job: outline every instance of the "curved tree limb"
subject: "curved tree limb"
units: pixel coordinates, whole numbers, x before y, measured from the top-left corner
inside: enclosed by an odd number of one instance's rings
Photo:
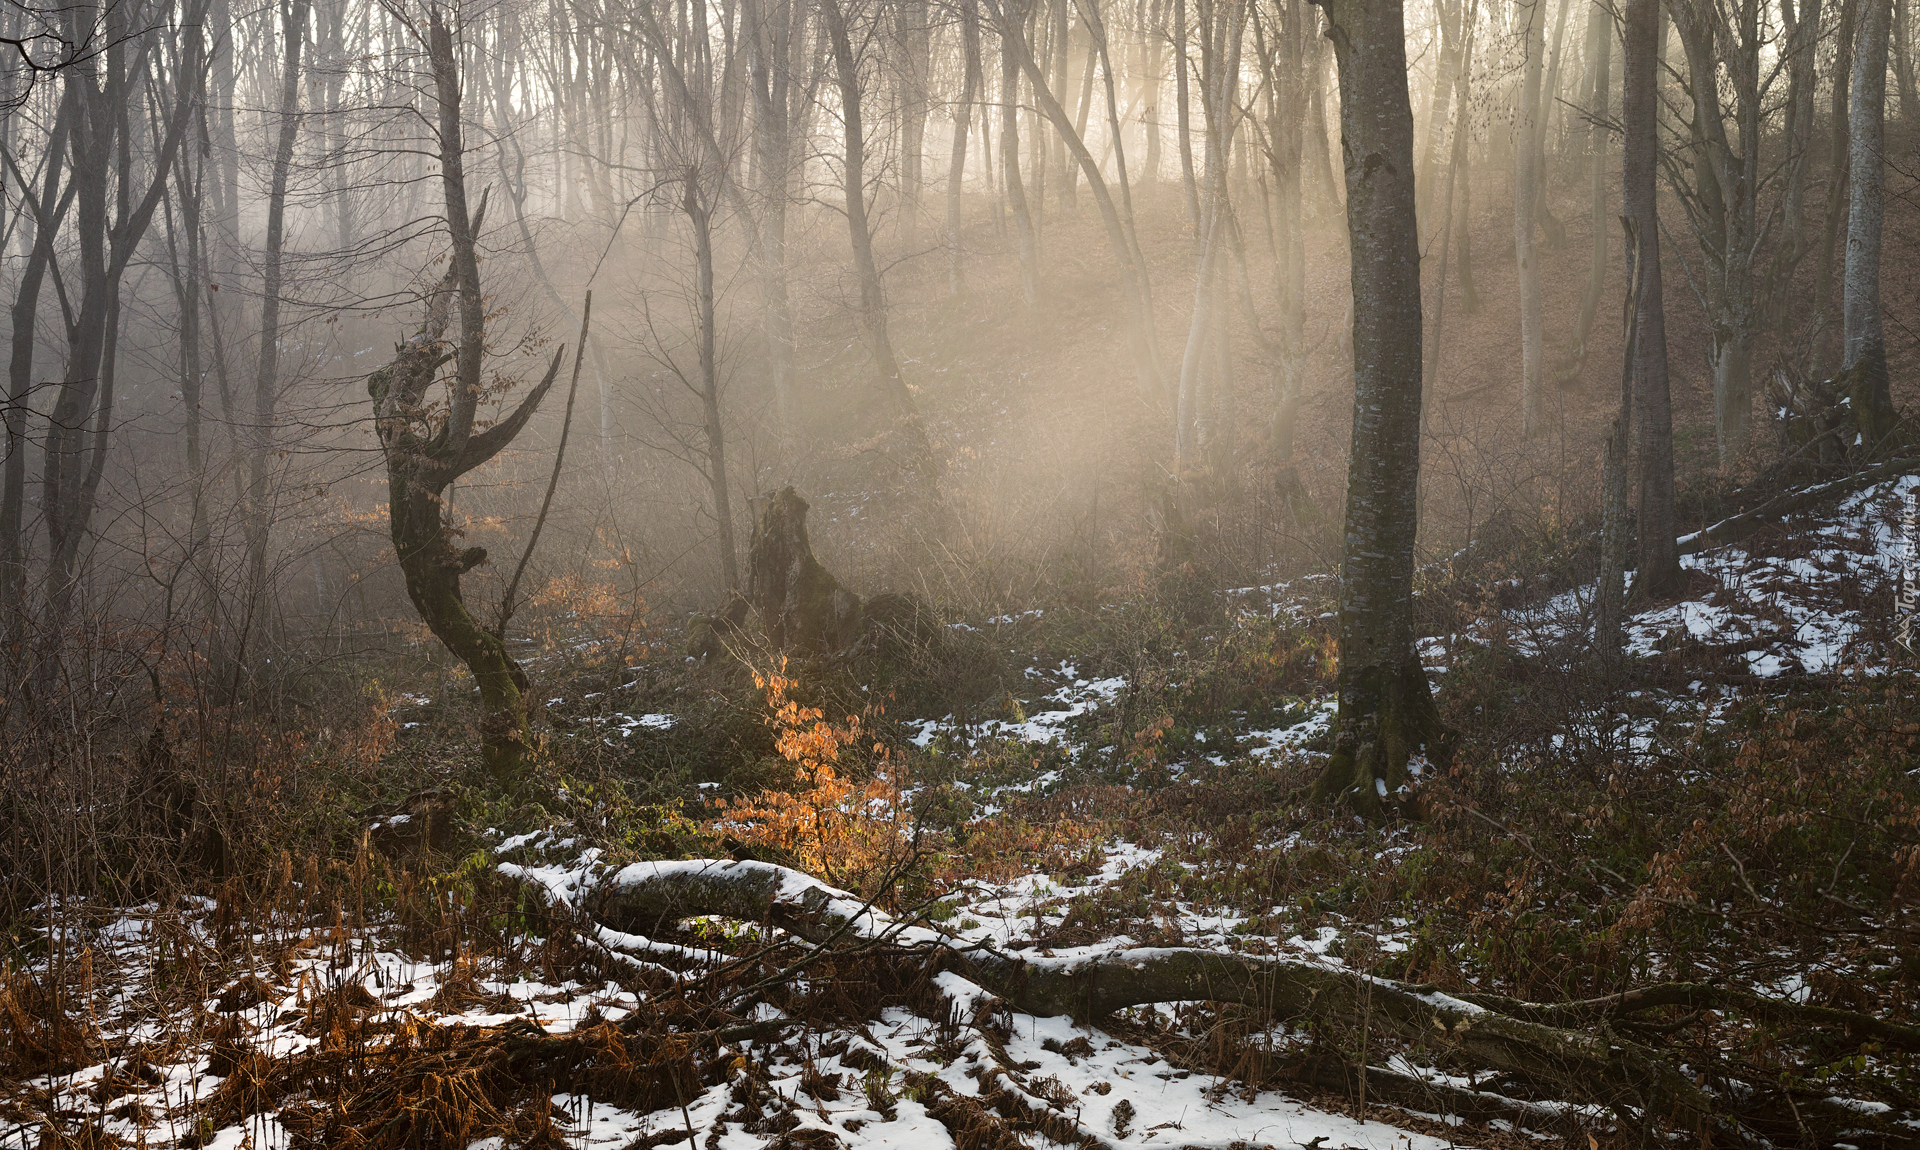
[[[1588,1001],[1557,1004],[1532,1003],[1496,995],[1446,993],[1433,986],[1401,983],[1307,958],[1231,954],[1190,948],[1137,948],[1069,958],[1044,957],[964,944],[933,929],[893,920],[859,898],[777,865],[752,861],[696,860],[635,864],[604,878],[584,901],[597,921],[614,929],[646,934],[690,916],[713,915],[772,925],[816,944],[837,938],[886,942],[930,952],[944,967],[1025,1013],[1096,1018],[1135,1004],[1203,1000],[1254,1006],[1288,1020],[1370,1026],[1440,1059],[1547,1083],[1569,1101],[1631,1108],[1687,1127],[1714,1124],[1738,1142],[1748,1135],[1727,1122],[1728,1103],[1651,1045],[1623,1035],[1611,1025],[1639,1012],[1668,1007],[1735,1012],[1762,1023],[1841,1031],[1903,1050],[1920,1050],[1920,1029],[1854,1012],[1787,1002],[1740,989],[1692,983],[1660,984]],[[1798,1107],[1866,1123],[1869,1118],[1842,1105],[1822,1107],[1818,1098],[1796,1098]]]

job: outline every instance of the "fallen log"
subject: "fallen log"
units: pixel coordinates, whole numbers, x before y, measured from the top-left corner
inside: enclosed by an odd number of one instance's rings
[[[1881,1145],[1920,1146],[1920,1138],[1892,1112],[1872,1113],[1805,1090],[1791,1097],[1773,1085],[1739,1088],[1742,1105],[1704,1086],[1697,1066],[1684,1072],[1660,1050],[1622,1034],[1614,1025],[1639,1012],[1670,1007],[1734,1012],[1759,1022],[1867,1036],[1895,1049],[1920,1049],[1920,1030],[1863,1014],[1796,1004],[1737,989],[1682,983],[1665,984],[1589,1002],[1545,1005],[1491,995],[1449,994],[1432,985],[1411,985],[1305,957],[1243,955],[1187,948],[1139,948],[1060,958],[968,945],[930,928],[893,920],[857,897],[787,868],[759,861],[693,861],[634,864],[605,878],[587,904],[602,925],[637,934],[655,933],[684,918],[711,915],[767,924],[821,947],[846,941],[918,950],[1024,1013],[1092,1020],[1133,1005],[1202,1000],[1253,1006],[1291,1022],[1320,1022],[1392,1036],[1429,1059],[1510,1074],[1545,1085],[1562,1101],[1610,1107],[1621,1114],[1758,1145],[1764,1137],[1744,1128],[1756,1123],[1778,1134],[1783,1123],[1802,1125],[1815,1113],[1872,1133]]]

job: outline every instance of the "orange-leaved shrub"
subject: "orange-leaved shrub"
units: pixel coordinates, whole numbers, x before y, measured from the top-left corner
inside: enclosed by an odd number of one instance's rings
[[[794,791],[767,789],[750,798],[722,801],[712,829],[750,847],[771,848],[805,871],[847,889],[871,894],[910,853],[911,818],[902,795],[907,780],[904,765],[871,732],[870,723],[884,708],[870,703],[864,715],[850,715],[840,722],[827,721],[821,708],[803,705],[792,697],[798,683],[787,675],[784,659],[778,671],[753,675],[756,686],[766,692],[769,724],[774,730],[776,751],[796,774]]]

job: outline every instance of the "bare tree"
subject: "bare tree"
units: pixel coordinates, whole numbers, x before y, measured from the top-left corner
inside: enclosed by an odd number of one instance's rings
[[[92,68],[68,69],[61,77],[72,96],[71,159],[75,196],[73,225],[80,266],[79,301],[66,315],[67,362],[47,431],[42,508],[48,534],[49,649],[56,649],[73,599],[80,551],[88,535],[112,434],[122,280],[157,210],[196,101],[204,58],[191,49],[178,59],[179,73],[168,76],[150,38],[130,40],[131,22],[146,16],[128,6],[112,5],[103,14],[89,4],[67,9],[69,35],[79,40],[84,26],[99,18],[108,29],[109,44]],[[132,109],[149,96],[166,109],[157,146],[145,165],[136,165]],[[204,19],[204,0],[191,0],[179,18],[192,25]]]
[[[963,58],[963,85],[960,97],[952,112],[953,131],[946,197],[946,244],[948,255],[948,289],[950,295],[957,296],[964,290],[965,274],[961,233],[962,218],[961,201],[967,164],[967,147],[972,105],[981,87],[982,73],[978,0],[960,0],[959,19]]]
[[[1544,336],[1539,263],[1535,245],[1542,158],[1540,154],[1538,125],[1541,115],[1545,38],[1544,0],[1525,0],[1521,41],[1524,56],[1521,85],[1514,126],[1514,229],[1521,326],[1521,418],[1523,434],[1534,435],[1542,430]]]
[[[272,163],[268,196],[259,343],[257,354],[248,485],[249,518],[248,541],[250,596],[259,597],[266,588],[268,538],[273,516],[267,467],[275,432],[280,349],[286,202],[296,139],[300,126],[301,52],[305,39],[310,0],[284,0],[280,7],[283,47],[278,130]]]
[[[1637,241],[1636,278],[1630,298],[1634,301],[1632,358],[1633,378],[1634,437],[1638,442],[1638,563],[1632,590],[1636,598],[1660,597],[1678,589],[1682,579],[1675,540],[1672,430],[1662,288],[1656,180],[1658,117],[1656,82],[1659,0],[1629,0],[1626,8],[1623,65],[1623,204]]]
[[[1849,198],[1844,285],[1844,370],[1850,376],[1852,410],[1861,434],[1870,446],[1892,431],[1894,422],[1880,300],[1880,269],[1884,208],[1885,97],[1891,0],[1864,0],[1858,37],[1854,46],[1849,117]]]
[[[388,475],[390,533],[411,601],[433,634],[470,668],[482,696],[482,763],[497,786],[520,783],[528,755],[528,680],[500,634],[488,630],[470,611],[461,590],[461,576],[488,558],[482,547],[455,548],[443,496],[452,482],[492,459],[521,432],[556,379],[564,349],[555,353],[544,377],[506,417],[481,430],[476,422],[482,392],[486,330],[475,235],[485,210],[469,211],[461,114],[462,82],[453,36],[440,7],[428,5],[422,21],[391,7],[427,52],[437,113],[434,123],[450,252],[447,271],[429,298],[423,329],[400,346],[394,359],[367,380]],[[429,403],[429,393],[444,381],[445,408]],[[451,343],[444,337],[457,314],[459,339]],[[452,360],[452,376],[441,381],[440,370]]]
[[[867,141],[863,115],[863,79],[842,0],[820,0],[819,13],[828,35],[839,95],[844,137],[841,170],[844,209],[860,292],[858,309],[882,393],[900,418],[917,421],[917,406],[903,376],[889,331],[885,292],[874,248],[874,230],[871,223],[866,156]]]
[[[1354,404],[1339,612],[1339,699],[1332,754],[1314,790],[1322,797],[1338,798],[1362,812],[1380,814],[1409,780],[1409,761],[1440,738],[1440,723],[1414,643],[1412,582],[1418,509],[1422,356],[1421,286],[1413,152],[1413,117],[1408,89],[1403,10],[1398,0],[1321,0],[1338,60],[1353,294]]]

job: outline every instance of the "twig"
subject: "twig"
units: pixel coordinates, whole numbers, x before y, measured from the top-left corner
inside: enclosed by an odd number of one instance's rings
[[[585,294],[580,333],[560,437],[551,474],[542,504],[526,546],[501,600],[497,622],[493,630],[494,637],[503,639],[514,609],[514,599],[521,579],[533,553],[549,513],[561,474],[591,316],[591,290]]]

